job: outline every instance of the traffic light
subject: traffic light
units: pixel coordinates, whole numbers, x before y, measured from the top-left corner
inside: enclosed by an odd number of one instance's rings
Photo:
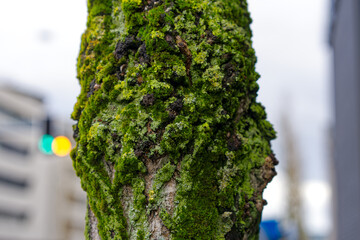
[[[52,143],[54,139],[54,137],[48,134],[43,134],[39,142],[39,148],[41,152],[48,155],[52,155],[53,154],[52,147]]]
[[[57,136],[52,142],[52,143],[51,147],[54,154],[58,156],[63,157],[69,154],[71,150],[71,143],[69,139],[67,137],[63,136]]]
[[[48,116],[47,118],[44,122],[44,126],[45,134],[42,135],[39,141],[38,145],[41,152],[47,155],[51,155],[54,154],[57,156],[63,157],[68,155],[70,153],[71,149],[71,143],[69,139],[67,137],[63,136],[56,136],[55,139],[52,135],[52,122],[51,120]]]

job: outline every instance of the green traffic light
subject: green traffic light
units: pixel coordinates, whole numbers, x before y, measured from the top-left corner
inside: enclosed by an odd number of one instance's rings
[[[55,138],[50,135],[46,134],[42,136],[39,142],[39,148],[42,153],[49,155],[53,154],[52,147],[52,143],[54,139]]]

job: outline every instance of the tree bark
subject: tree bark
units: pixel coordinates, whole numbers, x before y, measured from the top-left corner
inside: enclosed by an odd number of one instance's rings
[[[261,214],[265,201],[262,197],[263,190],[276,173],[274,167],[277,161],[271,151],[270,142],[276,135],[267,119],[264,109],[256,100],[258,86],[256,82],[259,76],[255,71],[256,56],[252,47],[250,25],[251,21],[245,0],[176,0],[89,0],[87,29],[83,35],[78,62],[78,77],[80,81],[81,91],[71,117],[79,122],[74,126],[74,134],[77,144],[72,153],[75,169],[88,196],[88,209],[86,235],[87,239],[223,239],[254,239],[258,237]]]

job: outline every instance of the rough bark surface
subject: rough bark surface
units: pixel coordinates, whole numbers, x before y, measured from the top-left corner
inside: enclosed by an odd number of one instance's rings
[[[257,238],[262,209],[266,202],[262,197],[263,190],[276,173],[274,167],[277,161],[271,151],[270,142],[276,135],[267,119],[264,109],[256,100],[258,86],[256,82],[259,77],[255,70],[256,57],[252,47],[250,25],[251,21],[245,0],[121,0],[88,0],[88,13],[87,31],[83,34],[78,63],[78,77],[80,81],[81,91],[71,117],[79,122],[74,126],[74,134],[77,144],[72,153],[74,167],[88,196],[88,210],[86,236],[90,240],[107,239],[221,239],[232,240]]]
[[[96,218],[96,217],[92,211],[89,205],[87,205],[87,215],[88,213],[87,220],[88,218],[87,227],[86,225],[87,232],[85,233],[89,239],[94,240],[101,240],[100,235],[99,237],[98,229],[97,224],[98,226],[98,221]]]

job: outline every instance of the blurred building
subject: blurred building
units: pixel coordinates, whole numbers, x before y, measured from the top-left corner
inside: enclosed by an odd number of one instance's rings
[[[359,239],[360,233],[360,1],[356,0],[337,0],[333,2],[333,9],[330,40],[333,49],[334,65],[335,114],[334,145],[334,177],[335,187],[334,191],[335,205],[335,231],[334,235],[338,239]]]
[[[39,138],[44,134],[44,119],[46,119],[46,113],[42,99],[33,94],[26,93],[12,87],[0,86],[0,240],[28,240],[83,239],[84,233],[86,202],[85,195],[81,188],[73,169],[71,159],[67,157],[61,158],[43,154],[38,149]],[[52,129],[66,135],[65,129],[70,129],[63,123],[55,122]]]

